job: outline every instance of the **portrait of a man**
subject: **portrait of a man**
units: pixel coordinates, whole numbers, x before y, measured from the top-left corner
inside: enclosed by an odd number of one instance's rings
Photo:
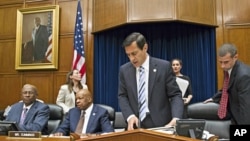
[[[16,46],[16,50],[15,69],[18,70],[30,70],[53,69],[58,69],[58,43],[59,21],[59,5],[54,5],[52,6],[46,6],[27,8],[22,8],[17,10]]]
[[[48,49],[49,45],[49,36],[51,27],[50,21],[50,17],[48,11],[44,13],[36,14],[26,15],[24,22],[28,22],[27,23],[23,23],[24,27],[23,35],[22,50],[22,54],[21,58],[22,58],[21,62],[24,64],[31,63],[46,63],[50,62],[46,57],[46,53]]]

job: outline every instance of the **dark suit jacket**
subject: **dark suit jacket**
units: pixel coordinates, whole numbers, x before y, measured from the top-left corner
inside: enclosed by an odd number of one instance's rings
[[[94,104],[87,125],[86,133],[103,133],[114,132],[114,130],[111,124],[109,119],[109,115],[107,110],[101,107]],[[75,107],[75,108],[70,109],[63,122],[58,128],[56,131],[56,132],[60,132],[64,134],[63,135],[67,136],[71,133],[75,132],[81,113],[81,111],[79,108]]]
[[[44,61],[45,57],[45,54],[47,50],[48,46],[48,36],[49,38],[48,34],[47,27],[48,26],[42,25],[41,24],[35,35],[33,39],[31,40],[35,40],[35,44],[33,48],[33,55],[35,63],[37,61]],[[34,30],[36,29],[33,29],[33,33],[31,34],[34,34]]]
[[[149,64],[149,74],[148,91],[149,89],[148,98],[148,103],[150,114],[155,126],[163,126],[170,122],[173,117],[182,118],[183,110],[183,105],[182,94],[175,80],[176,80],[174,73],[173,74],[171,65],[168,61],[150,57]],[[136,68],[129,62],[120,67],[119,78],[119,90],[118,94],[119,104],[124,117],[126,120],[130,115],[135,114],[138,118],[138,100],[137,91],[136,72]]]
[[[19,130],[24,131],[41,131],[44,135],[46,134],[47,136],[48,132],[48,122],[50,111],[48,105],[45,104],[38,101],[35,101],[34,103],[29,110],[27,114],[23,124],[22,125],[20,124],[19,123],[22,113],[23,109],[23,102],[19,102],[11,106],[11,108],[6,118],[6,121],[16,121],[18,124],[18,126]]]
[[[235,64],[230,75],[228,90],[229,97],[228,110],[233,119],[233,121],[237,124],[250,124],[250,109],[249,111],[250,105],[250,67],[244,64],[238,60]],[[222,91],[221,93],[221,89],[213,98],[214,101],[219,103],[221,97]]]
[[[32,63],[33,59],[33,43],[31,42],[27,42],[27,44],[25,48],[24,49],[24,44],[22,44],[22,55],[21,60],[22,64],[27,64]]]

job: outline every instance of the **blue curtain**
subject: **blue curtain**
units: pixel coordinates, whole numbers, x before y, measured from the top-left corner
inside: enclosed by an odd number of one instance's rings
[[[217,90],[216,60],[215,27],[176,22],[165,23],[130,24],[115,28],[100,32],[94,34],[94,86],[94,102],[99,103],[106,104],[114,107],[117,111],[121,111],[118,104],[118,72],[121,65],[129,61],[122,46],[123,41],[127,35],[133,32],[139,32],[145,35],[149,45],[148,53],[152,56],[164,59],[169,61],[174,58],[178,58],[182,59],[183,63],[182,73],[189,76],[191,80],[193,92],[193,98],[191,103],[202,101],[212,96]]]

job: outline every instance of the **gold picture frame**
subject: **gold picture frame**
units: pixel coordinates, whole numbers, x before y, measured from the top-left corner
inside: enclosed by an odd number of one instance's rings
[[[15,70],[29,70],[52,69],[58,69],[58,46],[59,12],[59,5],[54,5],[52,6],[48,6],[29,8],[17,9],[17,20],[16,43],[16,49]]]

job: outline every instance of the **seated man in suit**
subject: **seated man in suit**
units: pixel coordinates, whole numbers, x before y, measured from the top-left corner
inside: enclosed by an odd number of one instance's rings
[[[76,133],[80,135],[83,134],[100,134],[105,133],[114,132],[114,130],[111,124],[109,119],[109,115],[107,110],[94,104],[93,105],[93,100],[92,95],[89,90],[85,89],[80,89],[76,94],[76,107],[70,109],[64,120],[53,135],[56,136],[60,136],[64,135],[65,136],[69,136],[71,132],[72,133]],[[81,119],[85,120],[81,122]],[[79,118],[82,117],[84,118]]]
[[[22,89],[21,94],[22,99],[21,103],[20,101],[11,106],[11,108],[9,111],[5,120],[8,121],[15,121],[17,124],[20,131],[41,131],[43,135],[49,134],[47,133],[48,127],[48,123],[49,115],[50,111],[48,105],[45,104],[37,100],[36,99],[38,95],[37,88],[33,85],[29,84],[25,84]]]

